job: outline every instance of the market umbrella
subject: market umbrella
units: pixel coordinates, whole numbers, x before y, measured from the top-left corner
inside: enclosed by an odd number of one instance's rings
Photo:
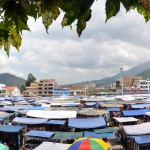
[[[103,140],[95,138],[80,138],[74,142],[67,150],[109,150],[110,146],[110,145],[103,141]]]
[[[0,143],[0,150],[8,150],[8,147]]]

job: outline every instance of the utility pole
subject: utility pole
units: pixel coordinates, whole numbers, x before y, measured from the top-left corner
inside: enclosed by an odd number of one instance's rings
[[[123,80],[123,67],[121,67],[120,70],[121,75],[121,79],[122,85],[121,83],[122,87],[122,91],[121,89],[122,93],[122,101],[123,99],[123,95],[124,93],[123,88],[123,83],[124,85]]]

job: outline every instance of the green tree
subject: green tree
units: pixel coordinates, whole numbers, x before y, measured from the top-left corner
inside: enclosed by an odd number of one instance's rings
[[[30,86],[32,84],[30,83],[36,82],[36,78],[30,73],[28,76],[28,78],[26,82],[26,87]]]
[[[0,48],[3,48],[9,56],[10,46],[14,46],[18,51],[20,47],[22,39],[21,40],[22,32],[23,30],[27,30],[30,31],[30,29],[27,23],[30,16],[31,17],[32,17],[36,20],[41,17],[47,32],[48,32],[49,27],[57,18],[60,14],[61,10],[62,11],[64,12],[64,16],[61,23],[62,27],[67,26],[71,26],[76,20],[76,29],[79,36],[80,36],[82,32],[86,27],[87,21],[89,21],[91,17],[91,11],[92,13],[91,7],[95,0],[0,0]],[[149,22],[150,16],[150,0],[106,0],[106,6],[105,4],[106,14],[106,21],[112,17],[117,15],[117,14],[120,10],[120,4],[124,4],[123,5],[127,12],[132,9],[136,9],[139,14],[143,15],[147,23],[148,20]]]

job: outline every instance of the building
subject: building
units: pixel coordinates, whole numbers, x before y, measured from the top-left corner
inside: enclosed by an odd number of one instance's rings
[[[6,95],[7,97],[16,96],[20,96],[21,94],[20,93],[20,89],[16,86],[10,86],[6,87]]]
[[[55,88],[54,91],[53,96],[70,96],[70,89],[68,88]]]
[[[47,96],[45,97],[49,96],[53,96],[54,92],[54,89],[57,84],[55,79],[41,79],[38,83],[38,96]]]
[[[6,85],[4,84],[0,84],[0,97],[5,97],[6,95]]]
[[[23,94],[25,98],[26,97],[37,97],[38,95],[38,83],[34,82],[35,83],[31,83],[30,87],[26,87],[26,89]]]
[[[150,81],[148,80],[135,80],[133,84],[133,86],[140,89],[140,93],[150,93]]]
[[[133,85],[134,80],[142,80],[142,76],[124,76],[123,79],[123,83],[124,87],[132,87]]]

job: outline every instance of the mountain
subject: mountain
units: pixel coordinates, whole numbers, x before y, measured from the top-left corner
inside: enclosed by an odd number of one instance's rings
[[[138,76],[142,76],[144,80],[150,80],[150,69],[146,69],[148,70],[142,71],[142,72],[138,74]]]
[[[6,84],[8,86],[17,86],[22,87],[20,86],[25,85],[26,81],[25,79],[21,78],[11,74],[7,73],[2,73],[4,74],[0,74],[0,83],[2,84]]]
[[[137,65],[126,71],[123,71],[123,76],[134,76],[139,75],[137,76],[142,76],[144,80],[145,79],[150,78],[150,61],[148,62]],[[98,85],[106,85],[114,83],[115,81],[121,77],[120,73],[117,74],[111,77],[107,77],[100,80],[97,80],[87,81],[86,84],[93,83],[97,84]],[[82,83],[76,83],[72,85],[85,85],[85,82],[80,82]]]

